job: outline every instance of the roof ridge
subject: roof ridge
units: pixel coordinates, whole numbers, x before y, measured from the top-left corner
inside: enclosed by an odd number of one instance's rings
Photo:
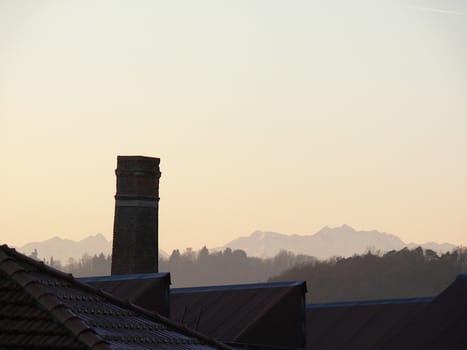
[[[90,349],[102,350],[107,349],[111,349],[108,343],[94,332],[92,328],[88,326],[78,317],[72,313],[68,306],[63,303],[51,292],[44,288],[38,280],[28,275],[27,271],[21,266],[7,253],[13,250],[5,245],[0,248],[0,269],[9,276],[12,280],[23,288],[25,292],[31,296],[38,304],[42,306],[44,310],[48,312],[50,316],[58,321],[79,341]],[[73,327],[69,326],[73,323]]]
[[[312,303],[306,304],[306,309],[327,308],[357,306],[387,305],[397,304],[420,303],[433,301],[434,297],[411,297],[409,298],[385,299],[376,299],[360,300],[352,301],[332,302],[316,303]]]
[[[153,320],[165,323],[176,330],[184,332],[191,336],[199,338],[208,344],[226,350],[233,350],[233,348],[225,344],[201,334],[196,331],[163,316],[156,312],[150,311],[132,303],[128,300],[122,299],[104,290],[96,288],[78,280],[71,274],[65,273],[48,266],[42,262],[35,260],[20,253],[4,244],[0,248],[6,249],[6,250],[17,258],[35,266],[46,272],[65,279],[74,284],[79,288],[98,295],[118,305],[139,313]]]
[[[306,289],[305,281],[301,280],[296,280],[292,281],[267,282],[253,283],[230,284],[220,285],[213,285],[203,286],[189,287],[171,288],[169,292],[175,294],[179,293],[202,292],[212,292],[238,290],[265,289],[274,288],[289,287],[302,286]]]

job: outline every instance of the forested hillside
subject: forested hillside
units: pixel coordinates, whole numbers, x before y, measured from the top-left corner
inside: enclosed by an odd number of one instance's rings
[[[245,283],[266,282],[269,277],[274,276],[282,272],[295,266],[307,263],[313,263],[317,259],[303,255],[297,255],[284,251],[281,252],[273,258],[262,259],[255,257],[248,257],[244,251],[227,248],[222,251],[211,253],[204,247],[198,252],[187,251],[181,255],[178,250],[174,250],[168,260],[161,260],[159,265],[160,271],[168,271],[171,273],[173,286],[177,287]]]
[[[458,249],[440,256],[433,251],[419,248],[411,250],[407,248],[382,254],[372,252],[347,258],[334,258],[322,261],[315,258],[283,251],[273,258],[263,259],[247,256],[244,251],[227,249],[211,253],[205,247],[198,252],[189,250],[182,253],[175,249],[168,259],[160,259],[159,270],[171,272],[172,287],[180,287],[277,281],[306,280],[308,288],[307,302],[326,302],[358,300],[435,296],[454,280],[459,273],[467,273],[467,249]],[[51,258],[47,263],[66,272],[70,272],[79,277],[110,275],[111,256],[99,255],[85,255],[78,262],[70,258],[66,266]]]
[[[439,256],[431,250],[423,251],[420,247],[412,250],[405,248],[398,251],[392,251],[382,255],[369,253],[348,258],[338,258],[295,267],[268,281],[301,280],[306,280],[308,288],[307,302],[325,302],[376,299],[435,296],[451,283],[459,273],[467,273],[467,250],[459,249]]]

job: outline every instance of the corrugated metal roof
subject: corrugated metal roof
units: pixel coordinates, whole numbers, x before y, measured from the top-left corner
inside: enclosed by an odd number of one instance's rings
[[[33,349],[37,348],[88,349],[102,350],[107,349],[130,349],[134,350],[153,349],[175,349],[198,350],[221,349],[230,350],[231,348],[163,317],[116,298],[106,292],[97,290],[76,280],[72,276],[51,268],[19,253],[5,246],[0,246],[0,298],[2,318],[0,324],[0,349],[24,348]]]
[[[305,298],[306,286],[305,282],[281,282],[275,283],[250,284],[171,289],[171,318],[198,330],[203,333],[221,341],[240,344],[251,344],[275,347],[304,348],[306,343],[305,310]]]

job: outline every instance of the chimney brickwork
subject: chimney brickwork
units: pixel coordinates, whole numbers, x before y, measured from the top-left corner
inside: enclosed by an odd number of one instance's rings
[[[115,200],[114,232],[113,241],[111,275],[125,274],[150,273],[158,271],[158,214],[159,192],[159,179],[161,175],[159,167],[160,159],[156,158],[139,156],[118,156],[116,173],[117,181]]]

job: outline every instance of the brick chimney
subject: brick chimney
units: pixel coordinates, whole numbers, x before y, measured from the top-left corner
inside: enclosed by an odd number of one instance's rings
[[[114,235],[113,239],[111,275],[158,272],[158,213],[159,191],[159,179],[161,175],[159,168],[160,159],[141,156],[118,156],[116,174],[117,180],[115,200]]]

